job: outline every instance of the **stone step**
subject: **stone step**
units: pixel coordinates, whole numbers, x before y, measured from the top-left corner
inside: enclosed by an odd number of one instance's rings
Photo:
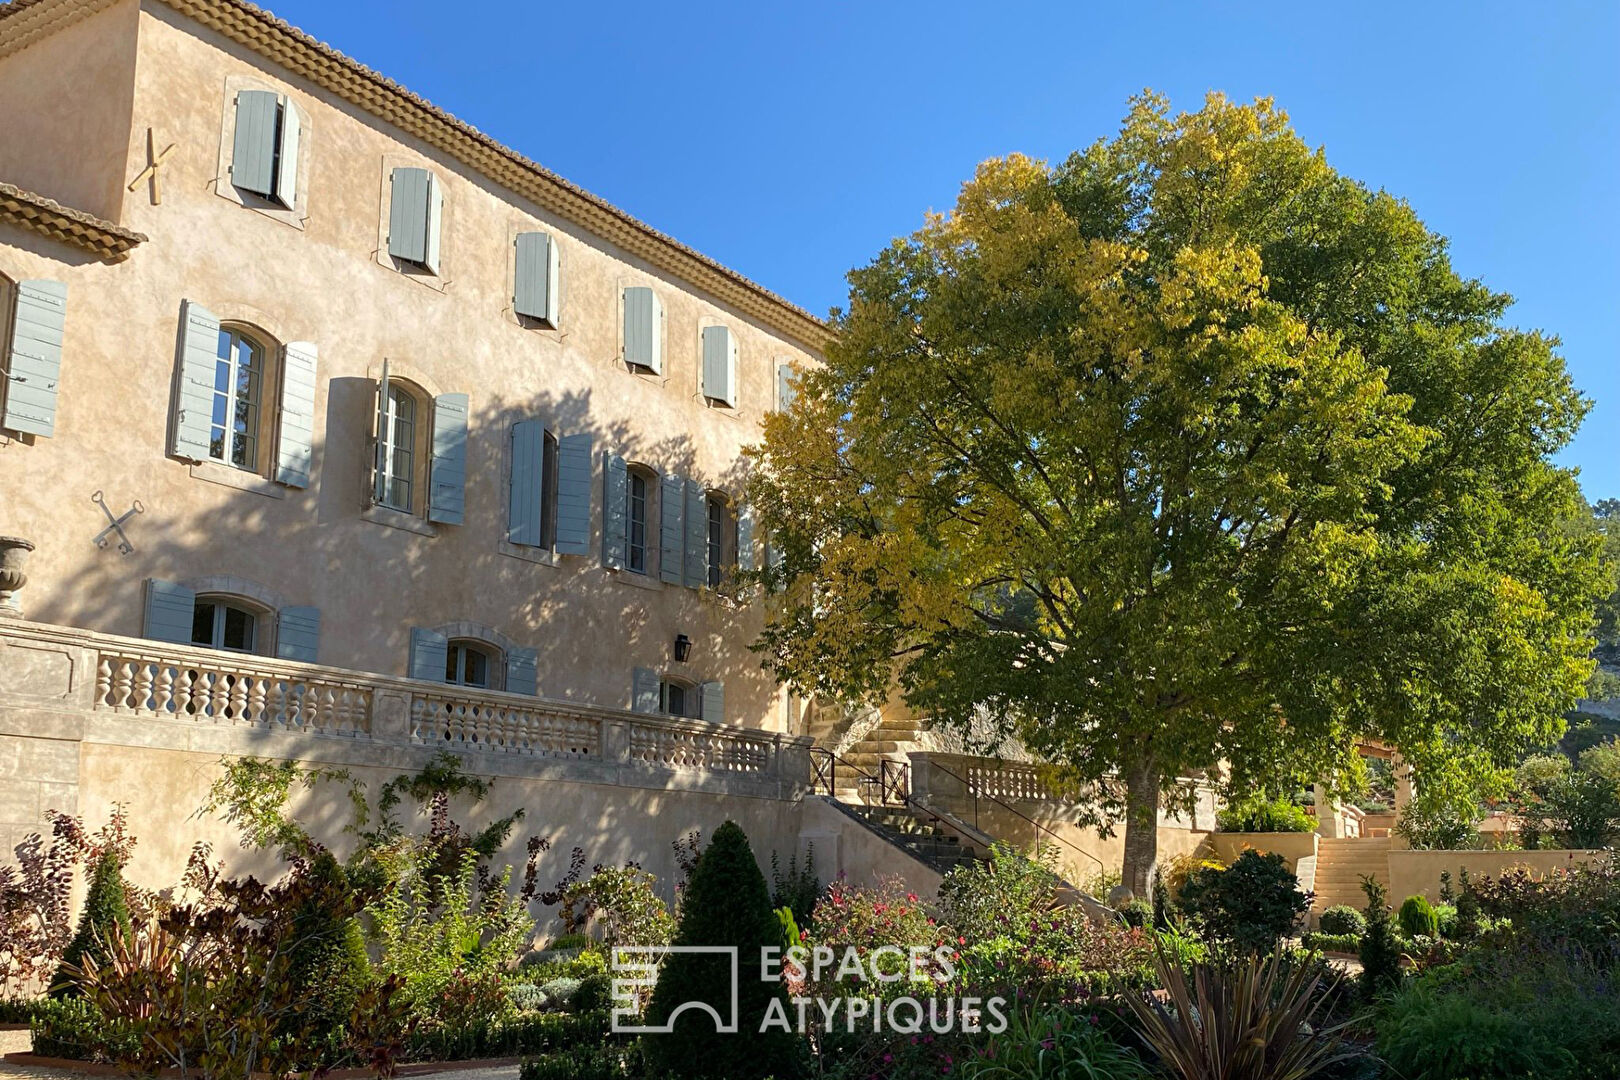
[[[892,740],[869,740],[858,743],[853,752],[865,755],[875,755],[895,753],[911,745]]]

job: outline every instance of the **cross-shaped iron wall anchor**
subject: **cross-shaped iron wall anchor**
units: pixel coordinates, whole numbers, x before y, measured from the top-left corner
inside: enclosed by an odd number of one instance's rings
[[[161,205],[161,177],[159,171],[164,162],[175,148],[175,144],[171,144],[160,153],[155,150],[155,130],[149,127],[147,135],[147,146],[148,164],[128,186],[128,190],[133,191],[144,181],[149,179],[151,184],[151,198],[154,205]]]
[[[118,551],[122,555],[128,555],[135,550],[129,541],[122,527],[125,521],[138,514],[144,513],[144,505],[138,500],[133,501],[132,508],[116,518],[105,502],[102,491],[98,490],[92,496],[92,501],[101,507],[110,524],[93,539],[98,548],[105,549],[112,534],[116,533],[119,539]]]

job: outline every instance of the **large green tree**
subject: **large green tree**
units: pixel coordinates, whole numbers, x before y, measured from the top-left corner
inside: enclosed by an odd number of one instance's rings
[[[938,721],[1014,733],[1094,793],[1100,817],[1124,817],[1125,883],[1146,895],[1156,861],[1155,814],[1184,776],[1228,762],[1238,785],[1347,769],[1358,738],[1397,744],[1431,789],[1474,783],[1554,736],[1589,672],[1593,604],[1609,587],[1595,536],[1566,526],[1580,506],[1573,475],[1550,462],[1586,412],[1550,337],[1504,324],[1509,298],[1455,273],[1445,245],[1403,201],[1336,173],[1267,100],[1244,107],[1212,95],[1200,111],[1174,116],[1161,98],[1135,100],[1120,133],[1052,167],[1019,156],[983,163],[954,206],[855,271],[823,368],[802,374],[795,408],[767,420],[751,496],[772,539],[770,616],[759,644],[767,668],[805,692],[872,701],[896,691]]]

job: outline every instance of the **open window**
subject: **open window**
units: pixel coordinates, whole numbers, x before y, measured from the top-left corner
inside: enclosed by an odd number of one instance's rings
[[[502,689],[500,676],[504,666],[500,648],[476,639],[456,638],[448,641],[444,681],[448,684],[485,689]]]
[[[463,524],[469,401],[467,394],[442,394],[432,397],[413,384],[392,376],[385,360],[378,384],[376,413],[373,426],[373,466],[372,501],[381,507],[445,524]]]

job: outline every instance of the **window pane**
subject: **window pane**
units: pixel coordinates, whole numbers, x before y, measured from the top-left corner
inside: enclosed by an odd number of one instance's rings
[[[459,659],[463,646],[452,644],[447,650],[446,669],[444,679],[446,683],[458,683]]]
[[[214,642],[215,605],[211,603],[199,602],[195,604],[191,639],[193,643],[208,646],[213,646]]]
[[[233,607],[226,606],[224,610],[224,622],[222,643],[224,648],[236,650],[251,651],[254,645],[255,618],[249,612]]]
[[[467,686],[488,687],[488,657],[485,653],[469,647],[465,652],[464,680]]]
[[[665,713],[674,716],[686,716],[686,689],[682,684],[665,682],[666,702]]]
[[[645,572],[646,564],[647,492],[647,482],[644,476],[638,473],[630,473],[628,485],[628,521],[627,552],[629,569],[636,572]]]

